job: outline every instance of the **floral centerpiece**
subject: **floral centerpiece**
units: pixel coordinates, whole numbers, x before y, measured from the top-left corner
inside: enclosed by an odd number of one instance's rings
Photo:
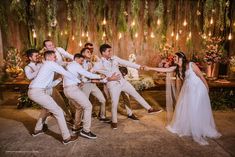
[[[205,52],[204,61],[208,64],[217,63],[221,62],[221,61],[223,57],[223,47],[222,45],[223,39],[219,37],[211,37],[206,40],[206,49],[204,50]]]
[[[19,51],[15,48],[11,48],[7,51],[7,55],[5,60],[4,60],[6,68],[6,70],[5,70],[9,76],[14,78],[19,77],[17,76],[23,73],[23,69],[21,68],[22,62]]]
[[[162,51],[162,53],[160,53],[161,59],[161,61],[158,66],[161,67],[165,67],[165,68],[169,67],[173,64],[174,60],[174,58],[173,47],[170,45],[166,43],[163,48]]]
[[[223,45],[224,39],[220,37],[209,37],[211,38],[207,38],[205,43],[206,45],[205,50],[204,48],[205,55],[203,59],[204,61],[207,65],[206,73],[208,78],[211,78],[216,79],[218,77],[219,69],[219,63],[223,61],[225,57],[223,56],[224,48],[223,50]]]

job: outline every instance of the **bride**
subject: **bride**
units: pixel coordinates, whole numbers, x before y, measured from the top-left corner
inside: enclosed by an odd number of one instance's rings
[[[180,92],[176,105],[176,107],[173,118],[170,124],[166,127],[170,132],[178,134],[180,136],[192,136],[194,140],[201,145],[209,145],[205,137],[213,138],[217,138],[221,136],[221,135],[216,129],[213,116],[209,97],[208,93],[209,89],[208,85],[199,68],[192,62],[187,62],[186,55],[182,52],[177,52],[175,55],[174,60],[176,67],[175,71],[177,76],[184,81],[183,85]],[[153,68],[149,68],[149,70],[158,70]]]

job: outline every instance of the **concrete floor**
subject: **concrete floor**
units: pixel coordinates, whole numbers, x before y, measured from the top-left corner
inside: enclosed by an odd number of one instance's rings
[[[19,110],[15,109],[15,106],[0,106],[0,156],[20,156],[24,157],[29,156],[68,156],[91,157],[154,157],[159,156],[180,157],[182,156],[199,157],[224,157],[235,156],[235,111],[218,112],[214,112],[215,119],[218,129],[223,135],[220,139],[209,139],[209,146],[201,146],[194,142],[190,137],[182,138],[168,132],[165,128],[165,112],[153,115],[150,115],[143,109],[134,110],[140,119],[140,122],[133,121],[119,114],[118,130],[112,130],[109,124],[101,123],[96,119],[92,118],[92,131],[97,134],[98,138],[95,140],[91,140],[79,137],[79,140],[66,146],[61,143],[61,137],[59,133],[58,127],[54,118],[49,118],[49,131],[45,134],[33,138],[30,134],[32,132],[39,114],[39,110],[35,109],[25,109]]]

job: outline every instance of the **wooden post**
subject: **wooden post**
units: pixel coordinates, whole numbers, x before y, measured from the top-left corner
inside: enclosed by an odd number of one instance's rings
[[[3,66],[3,58],[4,60],[3,55],[3,49],[2,36],[1,27],[0,30],[0,67]]]

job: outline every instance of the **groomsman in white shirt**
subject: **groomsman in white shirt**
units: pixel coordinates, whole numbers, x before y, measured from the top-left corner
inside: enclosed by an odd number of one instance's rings
[[[63,49],[64,48],[59,47],[55,47],[54,43],[50,40],[44,40],[43,45],[45,50],[55,51],[56,57],[56,62],[59,64],[63,66],[65,66],[69,63],[67,62],[66,61],[65,63],[64,58],[68,59],[73,60],[74,56],[68,52]]]
[[[90,94],[97,98],[101,105],[100,107],[100,111],[98,119],[103,122],[110,122],[110,119],[106,118],[106,113],[105,115],[106,109],[105,111],[106,102],[105,98],[101,91],[97,86],[96,83],[92,83],[92,81],[85,77],[84,76],[83,79],[84,84],[81,89],[89,99]],[[83,64],[83,68],[88,71],[92,73],[94,72],[93,69],[93,63],[91,61],[92,54],[90,50],[91,49],[84,47],[80,52],[84,57],[85,58]]]
[[[162,110],[157,110],[152,108],[140,95],[130,83],[122,77],[119,81],[110,81],[107,83],[107,87],[109,91],[111,97],[112,105],[112,121],[111,126],[113,129],[117,129],[117,109],[120,95],[121,91],[123,91],[135,98],[136,101],[148,111],[148,113],[159,112]],[[107,44],[104,44],[100,46],[100,52],[102,56],[102,57],[99,62],[96,63],[94,67],[94,71],[103,74],[108,77],[110,76],[114,73],[122,75],[121,74],[119,70],[119,65],[130,67],[137,69],[144,70],[144,66],[139,65],[119,58],[116,56],[112,56],[111,49],[112,51],[111,46]]]
[[[95,139],[97,138],[95,134],[90,131],[91,123],[91,119],[92,105],[88,98],[82,91],[79,86],[78,86],[76,81],[68,77],[64,77],[63,83],[64,89],[64,93],[66,97],[74,102],[76,102],[75,107],[79,110],[80,110],[80,106],[82,107],[84,111],[83,118],[83,127],[81,131],[80,130],[80,113],[81,112],[77,113],[77,110],[76,110],[75,123],[73,127],[73,131],[75,132],[79,132],[80,131],[80,135],[87,138],[91,139]],[[91,73],[85,70],[82,66],[84,59],[84,57],[80,54],[75,54],[74,57],[74,61],[68,64],[66,68],[67,70],[79,79],[82,79],[82,75],[90,79],[101,79],[101,76],[96,74]]]
[[[38,58],[42,57],[40,56],[38,50],[34,49],[30,49],[26,51],[26,54],[30,62],[28,65],[26,65],[24,69],[25,73],[26,76],[28,80],[32,81],[37,75],[42,64],[41,60]],[[59,78],[55,80],[47,87],[47,93],[53,97],[53,98],[56,102],[63,110],[65,114],[66,120],[67,123],[71,125],[73,124],[73,120],[72,116],[63,99],[59,92],[55,87],[62,81],[62,78]],[[47,129],[47,123],[45,120],[45,124],[44,127],[46,131]]]
[[[79,80],[73,75],[67,71],[61,66],[56,63],[56,56],[54,51],[45,51],[44,54],[45,61],[43,63],[36,77],[31,82],[29,86],[28,94],[29,98],[39,104],[43,108],[36,124],[34,132],[32,135],[35,136],[39,135],[43,133],[43,120],[47,117],[48,113],[49,112],[53,114],[53,115],[56,119],[60,130],[62,135],[63,140],[62,143],[65,144],[76,141],[78,137],[79,136],[71,136],[67,126],[66,123],[63,111],[46,91],[48,86],[52,83],[54,76],[55,72],[65,76],[77,83],[80,83],[80,80]]]

